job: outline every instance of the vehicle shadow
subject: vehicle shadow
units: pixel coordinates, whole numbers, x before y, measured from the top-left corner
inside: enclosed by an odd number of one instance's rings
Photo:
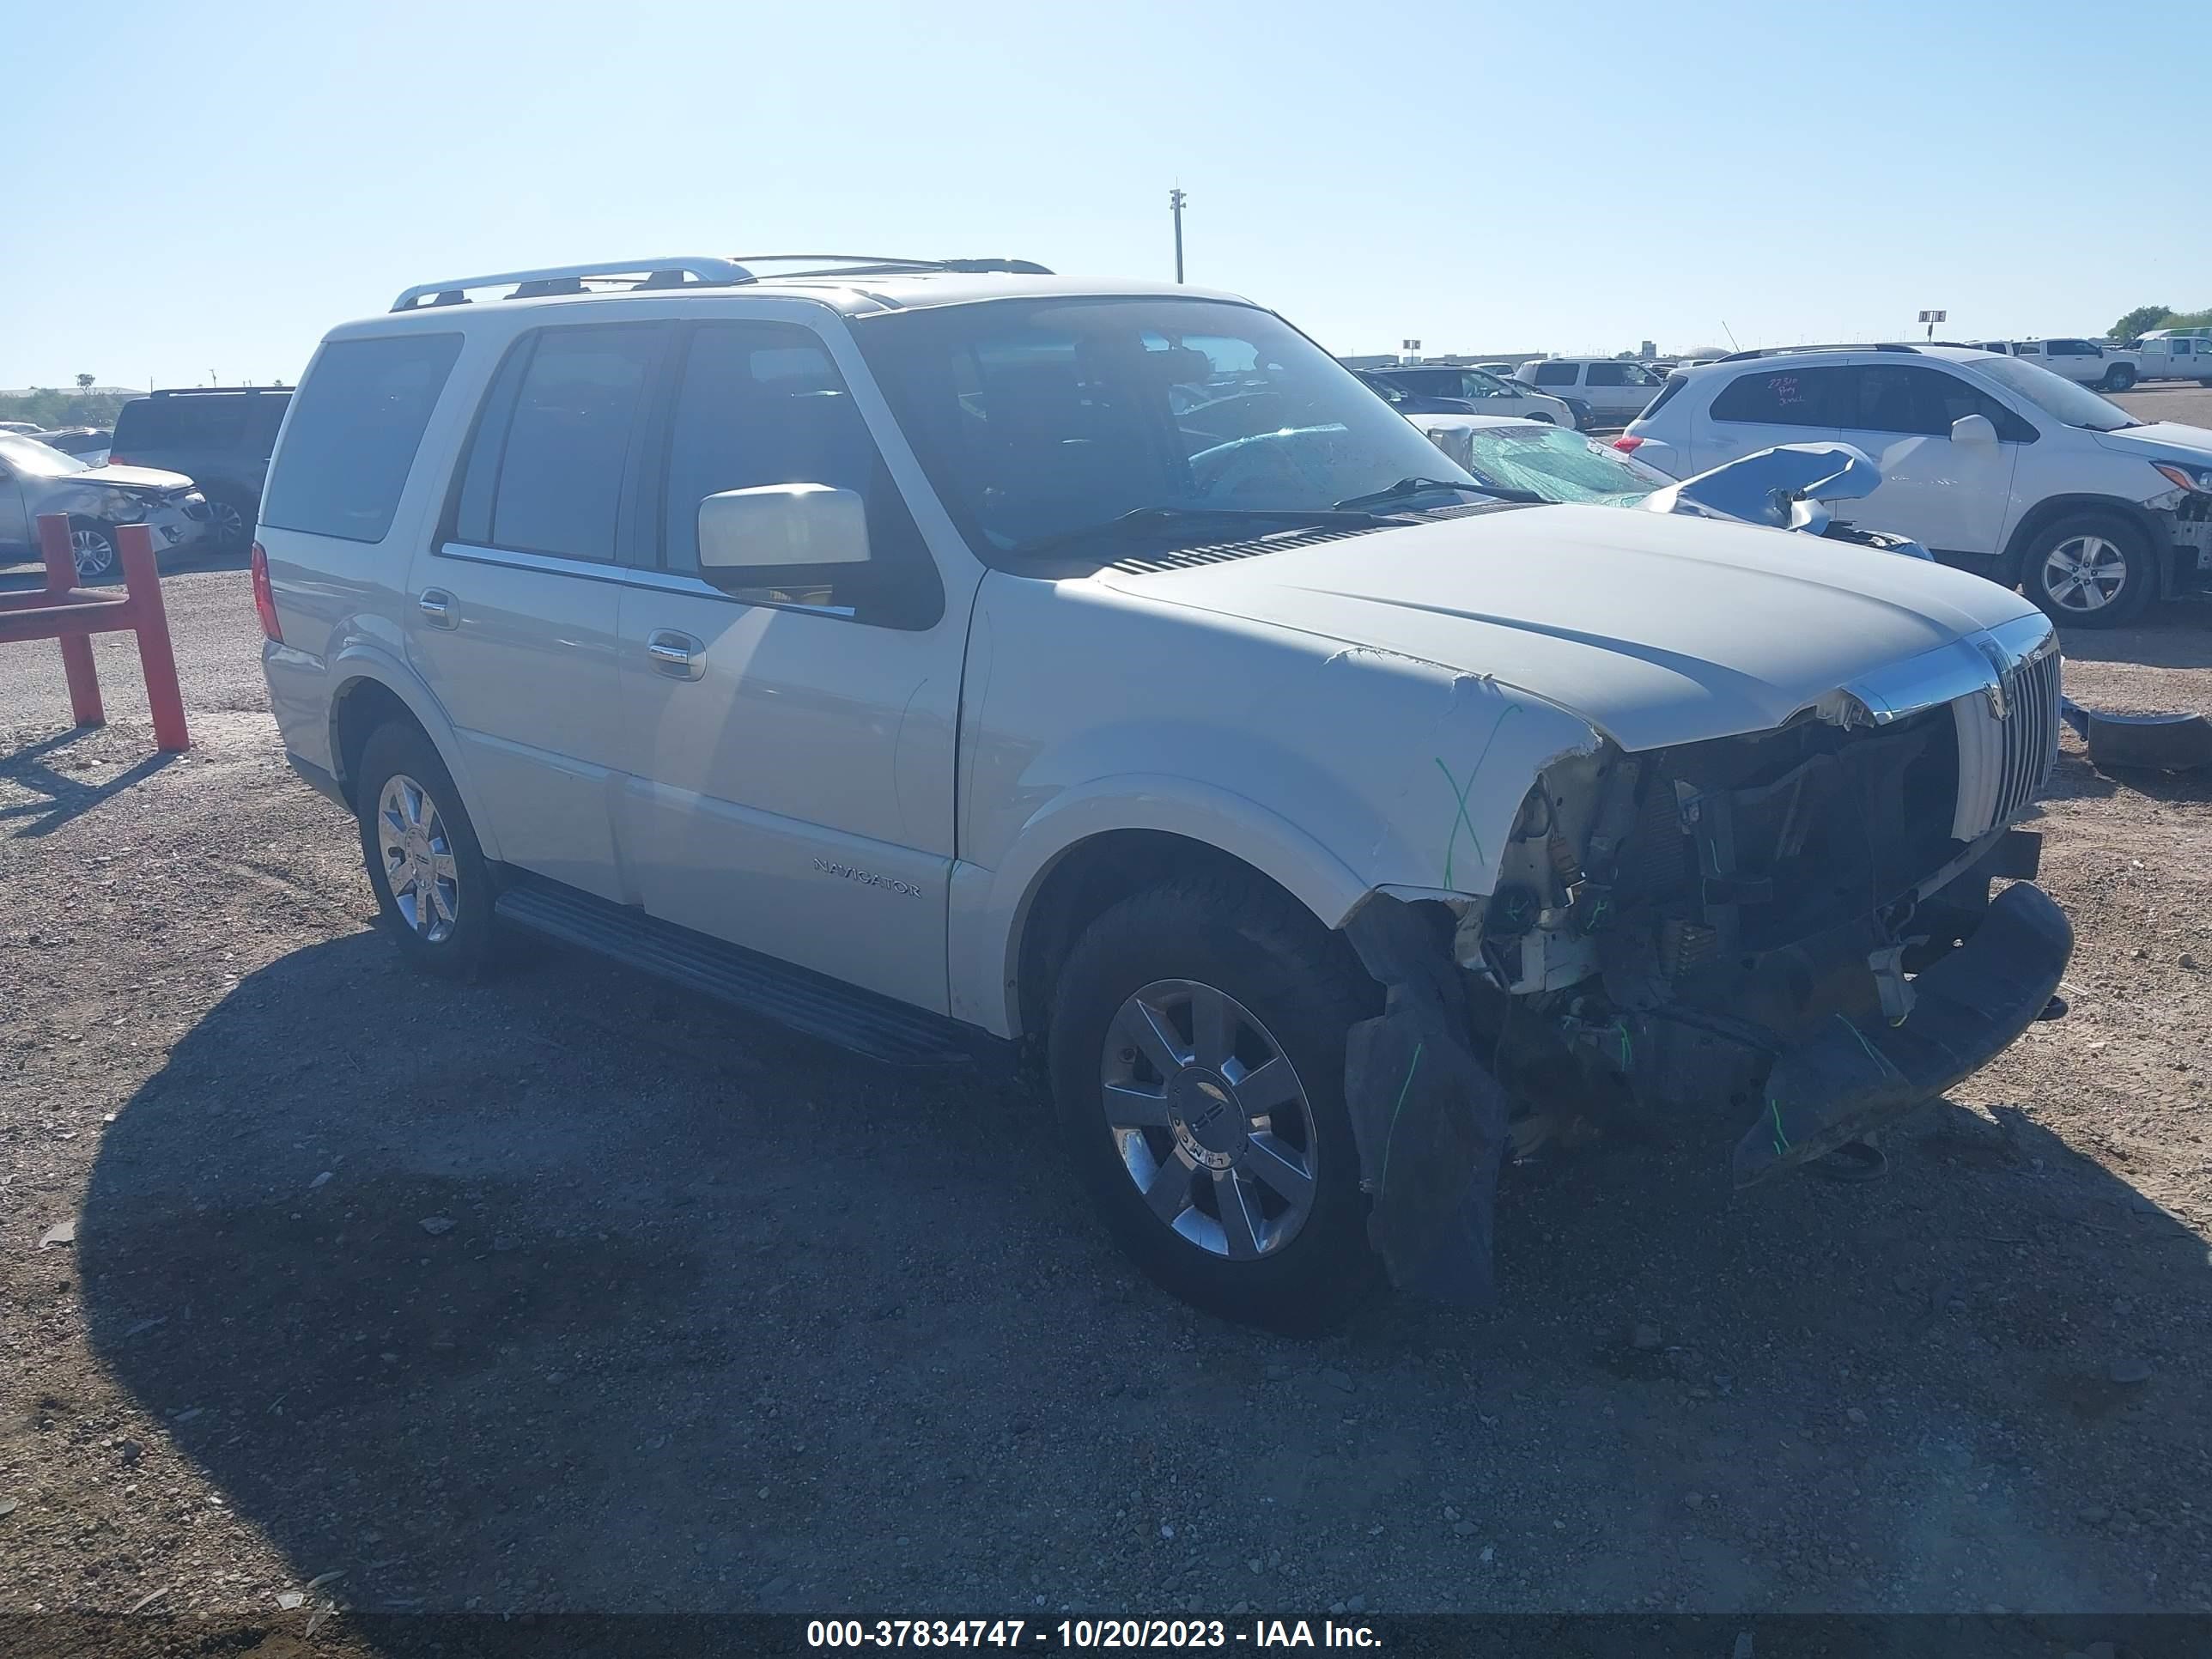
[[[0,779],[31,792],[38,799],[0,804],[0,820],[29,819],[11,833],[31,837],[43,836],[149,778],[181,757],[174,752],[156,751],[101,782],[90,784],[46,764],[46,757],[55,750],[82,740],[88,729],[72,727],[0,757]]]
[[[2061,647],[2065,658],[2072,661],[2121,664],[2143,667],[2185,669],[2212,667],[2212,604],[2206,596],[2192,594],[2156,605],[2133,625],[2108,629],[2063,629],[2061,633]]]
[[[1090,1220],[1022,1084],[862,1064],[600,964],[550,951],[499,981],[453,986],[404,973],[386,941],[364,932],[295,951],[237,983],[106,1129],[77,1234],[91,1343],[103,1364],[301,1575],[343,1571],[346,1599],[364,1609],[1030,1611],[1083,1585],[1143,1607],[1293,1546],[1305,1577],[1255,1589],[1288,1606],[1326,1582],[1366,1582],[1385,1605],[1466,1607],[1511,1598],[1377,1541],[1442,1482],[1489,1528],[1531,1525],[1487,1471],[1508,1443],[1569,1490],[1548,1502],[1605,1508],[1612,1544],[1589,1573],[1587,1606],[1636,1605],[1658,1583],[1737,1606],[1784,1603],[1793,1581],[1685,1579],[1677,1473],[1620,1435],[1694,1410],[1708,1413],[1673,1456],[1701,1492],[1729,1492],[1753,1551],[1803,1494],[1844,1477],[1866,1484],[1851,1531],[1942,1605],[1972,1528],[1990,1523],[2057,1602],[2108,1599],[2095,1545],[2068,1556],[2051,1533],[2117,1477],[2149,1490],[2195,1468],[2212,1341],[2189,1317],[2205,1267],[2203,1243],[2026,1114],[1922,1125],[1885,1182],[1851,1189],[1802,1179],[1731,1197],[1722,1140],[1609,1148],[1509,1175],[1501,1234],[1502,1306],[1466,1316],[1391,1298],[1322,1344],[1297,1344],[1208,1321],[1133,1279]],[[1963,1476],[2028,1479],[2034,1512],[1962,1496]],[[1192,1436],[1241,1419],[1242,1456],[1188,1455]],[[1845,1401],[1903,1430],[1870,1446],[1843,1418]],[[1197,1545],[1161,1520],[1194,1510],[1217,1518]],[[2145,1437],[2174,1446],[2161,1468],[2142,1468]],[[2040,1454],[2054,1435],[2083,1450],[2079,1462]]]

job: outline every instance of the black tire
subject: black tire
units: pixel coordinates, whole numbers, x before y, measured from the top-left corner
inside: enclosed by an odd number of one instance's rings
[[[252,504],[227,492],[206,494],[211,515],[208,547],[210,552],[230,554],[244,552],[250,544],[253,533],[256,509]]]
[[[112,585],[123,580],[116,526],[90,518],[73,515],[70,520],[73,556],[76,561],[77,582],[88,585]]]
[[[434,746],[417,726],[393,720],[377,728],[364,744],[355,795],[364,860],[382,921],[412,967],[449,978],[472,978],[481,973],[492,958],[494,892],[489,870],[456,786]],[[411,780],[431,805],[422,823],[442,831],[442,836],[426,836],[420,845],[434,854],[441,845],[453,863],[454,896],[449,905],[440,895],[428,908],[412,907],[429,921],[420,927],[392,889],[396,867],[388,864],[382,848],[379,811],[386,786],[396,779]]]
[[[1055,987],[1048,1054],[1061,1134],[1079,1176],[1121,1248],[1164,1290],[1220,1317],[1300,1334],[1328,1328],[1381,1288],[1380,1264],[1366,1242],[1367,1206],[1344,1096],[1345,1043],[1350,1024],[1380,1010],[1380,991],[1314,918],[1259,878],[1191,878],[1125,899],[1093,922],[1076,943]],[[1115,1020],[1134,993],[1159,981],[1190,981],[1215,988],[1243,1007],[1263,1036],[1291,1063],[1310,1115],[1310,1129],[1293,1103],[1274,1113],[1284,1138],[1312,1139],[1301,1151],[1313,1178],[1312,1200],[1296,1231],[1253,1259],[1233,1261],[1184,1237],[1149,1206],[1107,1117],[1104,1070],[1116,1058],[1134,1058],[1130,1046],[1108,1047]],[[1210,1201],[1218,1230],[1218,1186],[1191,1170],[1192,1223]],[[1163,1136],[1162,1169],[1176,1158],[1172,1129],[1134,1133]]]
[[[1567,404],[1575,430],[1586,432],[1592,424],[1592,413],[1589,406],[1579,399],[1561,399]]]
[[[1539,410],[1530,412],[1524,417],[1533,422],[1550,425],[1558,424],[1548,413]]]
[[[2121,626],[2137,617],[2154,596],[2158,575],[2149,540],[2131,520],[2116,514],[2089,511],[2063,516],[2039,530],[2027,547],[2021,565],[2022,584],[2027,597],[2062,625],[2094,628]],[[2120,580],[2109,589],[2102,580],[2067,587],[2062,568],[2054,569],[2052,561],[2069,544],[2092,538],[2098,547],[2075,550],[2075,566],[2112,569],[2106,548],[2117,554]]]
[[[2136,385],[2136,371],[2129,365],[2117,362],[2107,370],[2101,383],[2101,389],[2109,392],[2125,392]]]
[[[2198,379],[2197,384],[2202,387],[2208,389],[2212,389],[2212,377]]]

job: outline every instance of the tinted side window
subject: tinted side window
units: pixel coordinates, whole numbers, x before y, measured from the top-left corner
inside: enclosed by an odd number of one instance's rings
[[[1922,424],[1912,430],[1925,429],[1948,435],[1954,422],[1967,415],[1980,414],[1991,422],[2002,442],[2034,442],[2038,437],[2034,428],[2026,420],[1959,375],[1934,368],[1917,368],[1904,371],[1912,377],[1914,399],[1923,416]]]
[[[1838,378],[1848,371],[1830,368],[1755,369],[1738,376],[1717,395],[1709,412],[1715,421],[1806,427],[1833,427],[1841,423],[1835,416]]]
[[[1577,366],[1572,364],[1546,363],[1538,365],[1534,383],[1540,386],[1574,386],[1577,380]]]
[[[479,447],[498,448],[489,540],[497,547],[564,557],[614,561],[622,488],[635,422],[665,343],[665,329],[653,325],[607,325],[548,329],[538,334],[521,377],[502,442],[480,432]]]
[[[871,599],[910,598],[916,585],[936,586],[935,574],[919,532],[842,376],[817,335],[798,325],[767,323],[714,323],[697,326],[684,349],[668,434],[662,514],[663,562],[673,572],[697,573],[697,508],[704,497],[727,490],[806,482],[853,490],[866,505],[871,556],[866,567],[809,573],[807,587],[764,586],[756,597],[769,601],[859,607],[865,620]],[[929,608],[906,603],[896,607],[902,620],[919,620]]]
[[[155,400],[166,411],[158,423],[163,429],[161,441],[173,446],[201,448],[225,448],[243,441],[246,432],[250,403],[258,401],[243,397],[216,396],[180,398]]]
[[[292,400],[298,405],[262,503],[260,521],[269,526],[362,542],[379,542],[387,534],[427,423],[461,346],[459,334],[410,334],[334,343],[323,347]]]

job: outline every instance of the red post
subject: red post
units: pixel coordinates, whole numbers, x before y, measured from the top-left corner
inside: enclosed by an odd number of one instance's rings
[[[118,547],[158,750],[180,752],[191,746],[150,528],[139,523],[121,526],[117,534]]]
[[[90,639],[83,635],[63,635],[59,640],[74,720],[78,726],[99,726],[106,724]],[[61,595],[78,586],[68,518],[63,514],[41,514],[36,521],[47,575],[46,586],[49,594]]]

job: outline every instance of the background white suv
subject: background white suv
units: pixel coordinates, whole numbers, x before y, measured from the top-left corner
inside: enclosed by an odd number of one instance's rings
[[[2156,596],[2203,585],[2212,572],[2212,432],[2174,422],[2142,422],[2090,391],[2021,359],[1961,348],[1885,345],[1740,353],[1705,368],[1675,372],[1657,399],[1617,442],[1640,459],[1680,478],[1771,445],[1822,439],[1854,443],[1880,464],[1885,483],[1851,514],[1863,528],[1910,537],[1942,559],[2024,591],[2060,622],[2108,626],[2129,620]]]
[[[1611,427],[1623,425],[1635,418],[1659,392],[1666,378],[1642,362],[1611,358],[1555,357],[1523,362],[1516,372],[1516,379],[1552,396],[1579,400],[1589,409],[1592,425]]]
[[[2110,392],[2130,390],[2142,376],[2138,354],[2128,349],[2076,337],[2010,341],[1996,340],[1968,343],[1966,349],[2012,356],[2039,365],[2072,381]]]

